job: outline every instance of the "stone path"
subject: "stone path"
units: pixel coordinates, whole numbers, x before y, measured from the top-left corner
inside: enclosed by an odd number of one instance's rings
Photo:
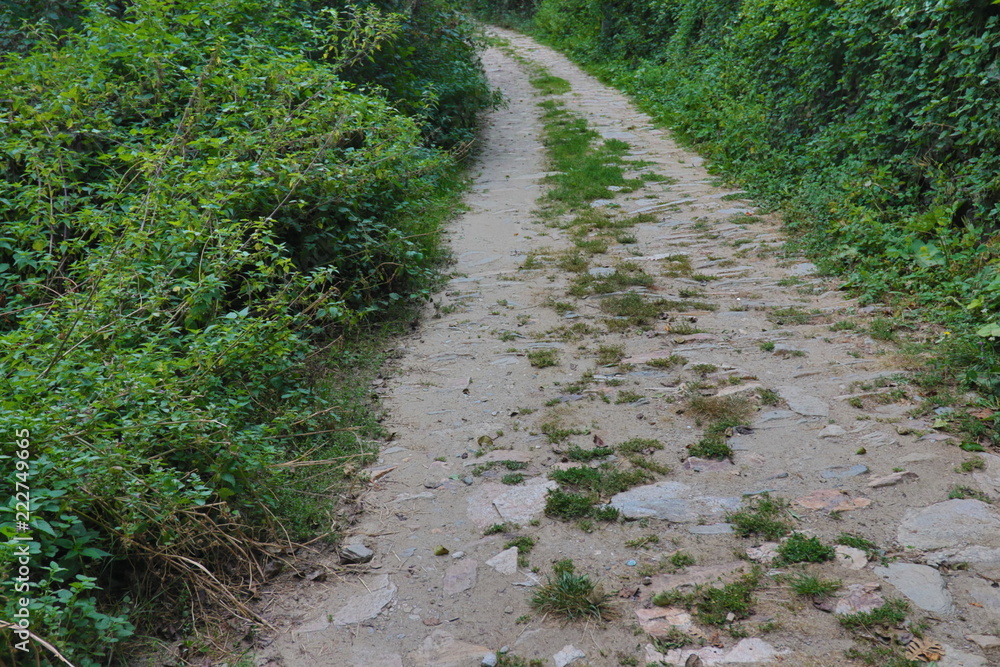
[[[692,292],[718,309],[674,314],[648,331],[605,332],[599,297],[572,299],[566,293],[572,276],[543,260],[541,269],[522,270],[528,252],[555,254],[573,246],[567,232],[535,222],[533,214],[547,167],[540,142],[539,101],[518,64],[496,49],[485,55],[489,75],[511,103],[490,117],[466,211],[447,233],[456,258],[455,276],[376,390],[385,401],[394,437],[384,448],[364,502],[367,510],[346,541],[372,549],[372,561],[343,568],[332,554],[312,558],[332,576],[275,582],[261,609],[280,631],[260,641],[259,664],[275,667],[338,665],[446,667],[495,663],[504,652],[553,665],[684,664],[695,651],[704,664],[850,665],[842,653],[854,644],[835,615],[877,607],[890,597],[905,597],[945,651],[942,667],[1000,665],[1000,516],[990,503],[946,498],[956,484],[1000,494],[1000,457],[985,455],[986,469],[967,476],[953,470],[968,456],[933,428],[933,416],[912,416],[920,398],[894,365],[893,349],[862,333],[876,309],[858,308],[801,258],[783,255],[781,229],[736,192],[715,186],[698,156],[680,149],[620,94],[599,84],[556,53],[515,34],[503,33],[517,52],[573,84],[559,99],[605,137],[622,139],[665,180],[650,181],[642,190],[601,200],[617,213],[653,212],[656,220],[631,229],[637,243],[613,246],[591,264],[610,273],[619,260],[639,261],[657,280],[641,294],[674,300]],[[837,561],[809,567],[812,574],[843,579],[844,589],[824,610],[804,602],[776,579],[763,590],[744,639],[716,633],[705,646],[658,651],[649,639],[675,628],[698,628],[685,610],[650,606],[653,593],[736,576],[750,566],[733,551],[767,562],[776,545],[735,537],[724,517],[746,499],[765,491],[792,501],[797,530],[830,543],[843,531],[861,535],[884,548],[886,563],[870,562],[858,548],[838,547]],[[566,446],[592,447],[595,436],[610,446],[638,437],[660,440],[666,448],[647,455],[673,472],[609,499],[627,520],[587,530],[543,516],[550,471],[566,467]],[[565,623],[536,614],[528,599],[556,561],[568,558],[617,596],[618,618],[610,623]],[[688,459],[686,447],[702,436],[683,399],[693,391],[701,395],[742,395],[755,403],[753,427],[731,433],[732,462]],[[685,255],[704,280],[667,276],[670,256]],[[604,344],[624,347],[622,365],[599,366],[596,351]],[[555,349],[559,365],[535,369],[526,355],[535,349]],[[505,485],[503,460],[524,463],[524,484]],[[580,431],[556,447],[543,434],[547,423]],[[679,550],[694,557],[697,564],[671,575],[666,560]],[[508,543],[516,534],[536,541],[525,565]],[[593,376],[583,392],[564,391],[589,370]],[[484,537],[484,529],[503,521],[518,529]],[[675,355],[685,363],[669,369],[647,363]],[[566,336],[566,328],[584,322],[594,333]],[[651,534],[659,540],[639,548],[625,544]],[[761,403],[760,390],[774,391],[772,405]],[[831,324],[845,320],[858,326],[831,331]],[[552,307],[553,301],[572,302],[571,312]],[[619,403],[626,390],[642,397]]]

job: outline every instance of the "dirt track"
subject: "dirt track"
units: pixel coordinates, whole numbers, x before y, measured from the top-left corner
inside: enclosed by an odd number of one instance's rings
[[[606,138],[622,139],[663,178],[631,194],[607,197],[616,214],[654,213],[656,220],[631,229],[637,243],[619,244],[591,259],[591,271],[630,259],[655,276],[654,286],[635,290],[646,298],[680,299],[682,289],[718,309],[673,314],[647,331],[606,332],[600,296],[567,297],[571,275],[550,259],[574,245],[565,231],[539,223],[533,215],[546,167],[536,96],[520,66],[496,48],[484,58],[490,78],[511,102],[489,119],[466,213],[455,220],[448,235],[456,259],[455,275],[380,387],[395,438],[386,444],[350,543],[364,543],[376,553],[372,564],[343,569],[328,555],[326,582],[279,580],[261,608],[282,632],[257,651],[260,664],[278,667],[479,665],[485,654],[501,650],[550,665],[582,652],[573,665],[682,664],[696,648],[705,664],[850,665],[843,652],[855,643],[832,614],[795,595],[775,574],[800,571],[801,565],[769,570],[742,639],[694,623],[692,633],[707,643],[657,656],[645,631],[662,634],[665,622],[648,603],[653,592],[683,584],[676,576],[709,582],[750,565],[733,555],[763,542],[731,535],[724,517],[749,495],[766,491],[791,501],[795,529],[831,544],[840,533],[853,532],[877,543],[892,564],[873,562],[854,570],[846,559],[809,566],[808,573],[843,580],[847,606],[883,597],[909,597],[912,618],[928,620],[927,638],[944,644],[943,665],[989,665],[1000,659],[966,635],[994,635],[1000,627],[1000,516],[978,500],[945,500],[956,483],[997,495],[1000,464],[987,454],[985,471],[962,476],[953,469],[969,456],[933,429],[933,416],[913,415],[915,392],[897,379],[892,348],[862,333],[876,312],[861,312],[803,259],[784,256],[778,223],[729,190],[716,187],[696,155],[680,149],[619,93],[600,84],[553,51],[505,32],[515,51],[572,83],[560,100]],[[660,440],[666,448],[647,454],[673,470],[616,502],[633,520],[595,526],[592,533],[542,514],[550,471],[568,467],[563,455],[570,445],[592,448],[595,435],[612,447],[635,437]],[[618,618],[607,623],[566,623],[537,614],[528,601],[555,561],[568,559],[614,594]],[[691,394],[742,396],[753,403],[752,428],[731,432],[732,462],[684,461],[702,432],[687,406]],[[517,535],[535,539],[527,567],[515,567],[504,546]],[[665,256],[687,255],[694,272],[712,280],[668,276]],[[526,463],[524,484],[500,484],[508,469],[484,463],[507,460]],[[582,432],[555,446],[542,433],[544,423]],[[665,561],[678,550],[693,556],[696,564],[675,575]],[[527,352],[554,349],[558,365],[533,368]],[[598,366],[599,347],[624,346],[622,362]],[[668,369],[646,363],[675,354],[687,362]],[[583,392],[564,391],[588,370],[594,375]],[[484,529],[505,521],[520,528],[484,537]],[[529,251],[540,257],[540,268],[522,270]],[[765,389],[781,396],[774,406],[761,403]],[[582,322],[594,332],[574,335],[565,329]],[[911,475],[871,486],[894,471]],[[642,549],[625,544],[654,534]],[[845,320],[858,328],[830,329]]]

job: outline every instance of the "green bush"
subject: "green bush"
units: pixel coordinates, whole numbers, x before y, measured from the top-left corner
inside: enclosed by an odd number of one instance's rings
[[[109,663],[116,642],[131,634],[134,609],[168,605],[196,588],[232,609],[246,609],[230,589],[258,559],[260,543],[330,529],[322,509],[302,509],[299,458],[364,461],[363,388],[329,386],[322,365],[329,354],[346,366],[362,366],[344,342],[357,326],[426,296],[433,283],[441,212],[456,183],[454,156],[432,147],[428,127],[441,134],[469,132],[475,113],[491,96],[469,97],[446,116],[405,116],[381,94],[360,94],[343,73],[397,39],[409,18],[368,8],[350,12],[274,0],[134,0],[119,15],[94,2],[79,17],[79,27],[57,36],[40,29],[24,52],[0,62],[0,300],[0,432],[30,431],[32,629],[80,666]],[[485,88],[474,57],[474,36],[464,24],[433,26],[424,22],[427,59],[437,43],[430,33],[447,32],[439,65]],[[17,498],[0,504],[0,533],[16,534]],[[0,581],[10,586],[15,562],[10,547],[0,549]],[[18,461],[5,446],[0,465],[3,479],[14,479]],[[15,599],[8,598],[2,617],[10,619]],[[13,653],[1,663],[36,658]]]

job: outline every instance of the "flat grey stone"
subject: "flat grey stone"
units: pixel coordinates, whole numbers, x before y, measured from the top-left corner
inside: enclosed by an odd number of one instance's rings
[[[869,482],[868,486],[871,488],[879,488],[897,485],[906,481],[910,481],[918,479],[918,475],[911,471],[900,471],[876,478]]]
[[[961,597],[972,598],[980,607],[979,613],[986,617],[982,620],[990,620],[994,625],[1000,621],[1000,589],[993,587],[991,582],[975,577],[963,577],[956,582],[956,593]]]
[[[503,487],[506,491],[496,496],[492,502],[495,509],[506,522],[526,524],[544,510],[546,497],[549,490],[558,488],[558,484],[553,481],[537,477],[535,481],[512,487]]]
[[[821,477],[828,479],[840,479],[853,477],[868,473],[869,471],[868,467],[862,464],[857,464],[849,466],[835,466],[824,469],[820,473]]]
[[[938,667],[989,667],[990,663],[986,658],[970,653],[959,650],[947,644],[941,644],[946,653],[938,663]]]
[[[818,435],[819,438],[826,438],[839,437],[844,435],[847,433],[846,429],[836,424],[832,424],[824,428]]]
[[[395,585],[387,582],[389,578],[385,577],[387,585],[367,593],[353,597],[332,616],[332,623],[337,626],[352,625],[373,618],[379,614],[383,608],[391,602],[395,597],[397,589]]]
[[[779,386],[776,390],[781,398],[785,400],[791,410],[803,416],[808,416],[827,417],[829,413],[829,407],[825,402],[818,398],[808,394],[801,388],[794,386]]]
[[[781,420],[794,418],[798,417],[798,414],[789,410],[772,410],[760,414],[754,422],[758,424],[776,420]]]
[[[871,611],[885,604],[884,598],[878,591],[880,584],[851,584],[836,596],[833,612],[838,615],[854,614]]]
[[[788,272],[790,276],[802,276],[816,273],[817,269],[816,265],[812,263],[807,262],[798,264],[791,267]]]
[[[897,532],[897,540],[900,545],[925,550],[932,550],[976,545],[1000,549],[1000,517],[992,506],[981,501],[969,499],[955,499],[934,504],[925,508],[907,513]]]
[[[1000,457],[986,453],[980,453],[976,455],[985,460],[986,466],[984,470],[974,472],[973,477],[981,490],[988,494],[993,495],[1000,493]]]
[[[683,469],[698,472],[707,472],[728,471],[734,468],[734,464],[728,460],[718,460],[704,459],[692,456],[687,458],[682,465]]]
[[[891,584],[917,606],[932,613],[949,614],[953,609],[952,598],[940,573],[934,568],[924,565],[908,563],[892,563],[885,567],[876,567],[874,571],[876,575]]]
[[[565,667],[578,660],[584,659],[587,656],[585,652],[571,645],[566,645],[552,657],[556,667]]]
[[[514,575],[517,571],[518,548],[516,546],[505,550],[485,562],[485,564],[491,567],[501,574],[508,575]]]
[[[341,563],[348,564],[361,564],[370,562],[374,556],[374,552],[363,545],[359,544],[352,544],[342,547],[340,554]]]
[[[849,569],[856,570],[862,570],[868,563],[866,552],[860,549],[838,544],[835,548],[835,558],[837,563]]]
[[[986,649],[1000,647],[1000,637],[991,635],[971,634],[965,636],[965,639],[976,644],[981,648]]]
[[[698,523],[705,519],[718,519],[725,513],[739,509],[742,502],[742,498],[705,496],[690,498],[681,498],[690,490],[686,484],[666,481],[655,484],[637,487],[613,496],[609,504],[618,509],[626,519],[656,518],[676,523]]]
[[[616,273],[616,269],[611,267],[595,267],[588,270],[588,274],[592,276],[599,277],[609,276]]]
[[[733,526],[729,523],[716,523],[714,524],[688,526],[687,531],[692,534],[710,535],[723,534],[729,534],[733,532]]]
[[[492,652],[487,647],[473,644],[455,639],[451,634],[443,630],[436,630],[430,636],[426,637],[419,648],[408,655],[409,663],[416,667],[465,667],[476,664],[474,661],[480,661]]]
[[[462,559],[447,569],[444,575],[443,583],[444,595],[453,595],[471,588],[475,585],[476,580],[478,561],[471,559]]]

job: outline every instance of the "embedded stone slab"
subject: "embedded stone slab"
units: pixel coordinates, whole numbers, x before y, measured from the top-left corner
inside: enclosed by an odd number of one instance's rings
[[[389,579],[388,575],[380,575],[367,584],[372,591],[350,598],[347,603],[332,615],[332,624],[339,626],[351,625],[376,617],[395,597],[398,588]]]
[[[675,523],[698,523],[704,520],[717,521],[726,513],[738,510],[742,503],[742,499],[737,497],[723,497],[701,496],[690,498],[681,497],[689,492],[690,488],[682,483],[666,481],[655,484],[637,487],[613,496],[609,504],[619,510],[625,519],[657,518]]]
[[[822,400],[814,396],[807,394],[804,390],[799,387],[793,386],[780,386],[775,389],[780,397],[787,403],[790,410],[798,414],[805,416],[827,417],[829,414],[829,406]]]
[[[684,631],[691,627],[693,620],[691,614],[681,608],[673,607],[654,607],[649,609],[637,608],[635,612],[642,630],[651,636],[656,638],[667,637],[674,631],[678,629]]]
[[[552,657],[556,667],[566,667],[571,664],[586,657],[585,652],[571,645],[566,645]]]
[[[876,575],[891,584],[917,606],[932,613],[945,614],[951,613],[953,609],[952,597],[948,591],[945,581],[939,571],[929,566],[909,563],[892,563],[885,567],[876,567],[874,571]]]
[[[415,667],[466,667],[476,664],[492,652],[489,648],[456,639],[453,635],[443,630],[436,630],[424,640],[419,648],[408,656],[411,664]]]
[[[475,585],[477,572],[478,562],[472,559],[462,559],[447,569],[444,575],[443,582],[444,595],[453,595],[471,588]]]
[[[689,649],[672,649],[665,653],[659,653],[651,643],[645,646],[645,662],[655,664],[661,663],[682,667],[691,663],[689,661],[692,655],[697,656],[701,662],[697,663],[709,667],[716,665],[747,664],[769,662],[773,661],[779,656],[790,652],[788,650],[778,651],[768,643],[758,638],[743,638],[728,651],[724,648],[708,647],[695,650]]]
[[[492,500],[493,505],[504,521],[525,524],[538,515],[544,510],[546,497],[549,491],[558,488],[558,483],[542,478],[536,478],[524,484],[511,487],[504,486],[505,491],[501,493]]]
[[[852,498],[847,492],[837,489],[821,489],[794,500],[794,503],[806,508],[816,510],[823,510],[829,512],[840,512],[861,509],[871,504],[872,500],[862,497]]]
[[[491,567],[501,574],[510,575],[517,573],[517,567],[518,549],[516,546],[505,550],[485,562],[485,564]]]
[[[934,504],[922,509],[908,511],[897,531],[897,540],[900,545],[923,550],[933,550],[976,545],[993,549],[1000,548],[1000,516],[990,505],[978,500],[968,499],[953,499]]]

